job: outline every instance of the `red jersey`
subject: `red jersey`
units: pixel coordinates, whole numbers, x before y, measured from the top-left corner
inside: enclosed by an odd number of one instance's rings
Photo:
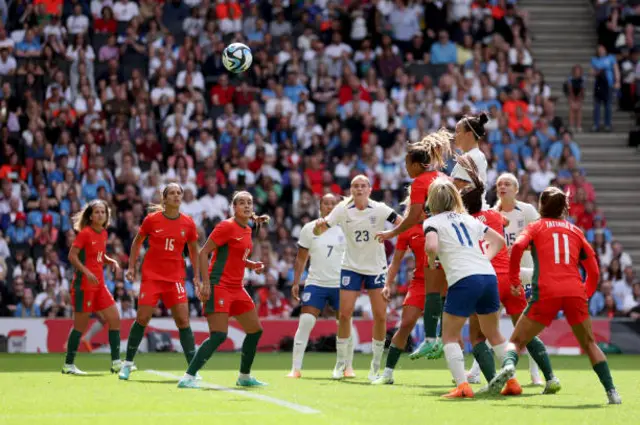
[[[97,232],[90,226],[85,226],[77,235],[72,246],[80,249],[79,256],[80,262],[93,273],[101,284],[104,285],[104,273],[103,269],[108,235],[107,231],[103,229],[101,232]],[[74,278],[74,288],[86,291],[94,288],[98,285],[91,284],[79,270],[76,270]]]
[[[415,266],[413,280],[417,280],[424,281],[424,270],[426,262],[425,245],[425,237],[422,228],[422,223],[418,223],[401,234],[398,238],[396,246],[396,249],[400,251],[406,251],[409,247],[414,254],[415,260]]]
[[[599,278],[599,270],[595,252],[578,227],[565,220],[547,219],[541,219],[528,225],[518,237],[512,248],[510,263],[510,283],[519,284],[520,261],[524,250],[530,245],[534,264],[534,273],[532,281],[532,296],[534,300],[564,297],[590,297],[596,289]],[[578,265],[582,262],[587,272],[585,289]]]
[[[196,241],[198,237],[195,224],[190,216],[180,214],[177,218],[173,219],[166,217],[163,212],[156,212],[146,216],[139,230],[139,234],[149,238],[149,249],[145,256],[142,267],[142,274],[143,280],[155,280],[171,282],[183,282],[185,278],[185,265],[183,257],[184,247],[187,242]]]
[[[416,178],[411,185],[411,191],[410,198],[411,204],[419,204],[423,206],[426,202],[429,188],[432,182],[437,178],[443,174],[437,171],[426,171]]]
[[[209,266],[210,282],[214,285],[228,286],[239,288],[243,287],[243,281],[247,259],[252,251],[252,232],[250,226],[242,226],[236,222],[234,218],[230,218],[219,223],[213,230],[209,237],[216,245],[214,253]]]
[[[502,235],[504,234],[504,227],[507,223],[506,218],[496,210],[485,210],[472,215],[477,219],[490,228]],[[497,274],[509,274],[509,255],[506,243],[491,261],[492,266]],[[483,242],[481,245],[483,252],[487,252]]]

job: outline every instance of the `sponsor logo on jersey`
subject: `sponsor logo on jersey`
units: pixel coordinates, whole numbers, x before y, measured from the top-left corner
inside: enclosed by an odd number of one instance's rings
[[[346,276],[342,277],[342,286],[348,286],[350,283],[350,276]]]
[[[311,293],[309,292],[305,292],[302,297],[302,301],[304,302],[308,302],[309,301],[311,297]]]
[[[375,216],[371,216],[370,218],[369,216],[369,220],[371,225],[375,225],[377,218]]]

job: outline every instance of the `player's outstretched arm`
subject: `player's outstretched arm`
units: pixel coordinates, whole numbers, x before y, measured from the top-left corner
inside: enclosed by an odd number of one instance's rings
[[[403,218],[399,216],[396,218],[395,227],[389,230],[377,233],[376,238],[379,242],[383,242],[385,240],[391,239],[401,234],[412,227],[419,222],[424,207],[420,204],[411,204],[409,207],[409,212],[406,218]]]

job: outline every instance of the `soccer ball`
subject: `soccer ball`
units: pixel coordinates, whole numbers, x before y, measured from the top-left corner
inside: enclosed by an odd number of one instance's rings
[[[235,73],[241,73],[246,71],[252,65],[252,54],[250,48],[244,44],[240,43],[232,43],[223,50],[222,61],[225,68],[229,71]]]

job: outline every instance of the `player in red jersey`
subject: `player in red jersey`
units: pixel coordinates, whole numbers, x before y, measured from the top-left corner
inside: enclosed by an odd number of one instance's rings
[[[415,266],[412,279],[403,303],[401,322],[400,326],[391,339],[391,344],[387,355],[386,364],[383,374],[371,384],[375,385],[389,385],[394,383],[393,372],[401,354],[405,348],[409,337],[418,320],[422,315],[425,303],[426,292],[424,275],[426,255],[424,250],[425,240],[422,227],[422,223],[426,217],[426,213],[422,211],[419,222],[398,237],[393,258],[389,268],[386,282],[382,294],[388,302],[393,292],[394,282],[408,248],[412,251],[415,259]],[[409,196],[405,202],[408,207],[411,201]],[[407,207],[406,213],[410,212]]]
[[[187,293],[184,285],[185,275],[185,263],[183,258],[184,246],[188,247],[190,261],[194,270],[194,284],[198,292],[201,288],[198,272],[198,236],[195,223],[189,216],[179,213],[184,190],[178,183],[170,183],[162,190],[162,204],[149,206],[150,213],[146,216],[133,241],[126,278],[132,282],[135,278],[137,261],[141,246],[148,237],[149,247],[142,264],[140,293],[139,298],[137,316],[131,328],[128,340],[126,358],[118,378],[128,381],[133,365],[133,361],[148,324],[159,300],[170,310],[179,331],[180,342],[188,364],[195,354],[195,342],[190,325]]]
[[[227,337],[229,317],[235,317],[246,334],[242,347],[242,353],[240,371],[236,385],[247,387],[262,386],[267,385],[250,375],[251,368],[262,332],[262,327],[253,301],[242,285],[246,267],[260,274],[264,269],[264,263],[248,260],[252,250],[252,231],[248,221],[253,220],[258,225],[269,220],[268,216],[257,217],[254,212],[252,195],[244,190],[235,194],[232,199],[233,217],[219,223],[213,230],[200,252],[200,273],[203,282],[208,282],[203,287],[200,294],[211,335],[199,348],[179,384],[178,388],[199,388],[195,376]],[[207,268],[207,260],[213,251],[213,256]]]
[[[105,285],[103,267],[105,263],[109,264],[115,269],[119,268],[117,261],[107,256],[106,249],[108,236],[106,228],[110,218],[110,211],[106,202],[101,200],[95,200],[86,205],[73,219],[74,229],[78,233],[69,252],[68,258],[75,270],[71,295],[72,304],[74,311],[74,326],[68,338],[65,363],[62,370],[63,374],[87,375],[75,366],[74,361],[81,337],[87,327],[92,312],[100,312],[109,327],[109,339],[112,361],[111,372],[118,372],[121,366],[120,355],[120,318],[113,297]]]
[[[534,276],[532,284],[532,296],[528,306],[516,325],[508,346],[501,370],[489,384],[492,389],[500,388],[514,375],[519,353],[529,342],[554,320],[562,309],[581,347],[586,353],[607,394],[609,404],[621,404],[621,399],[614,385],[605,355],[597,345],[593,333],[588,310],[588,300],[595,292],[599,279],[598,262],[594,251],[579,228],[564,219],[568,211],[567,195],[558,188],[549,187],[540,195],[539,208],[541,219],[528,225],[516,240],[512,248],[509,273],[514,292],[522,291],[520,280],[520,270],[521,258],[525,249],[531,247],[534,264]],[[583,283],[579,268],[581,263],[586,272],[586,282]]]
[[[424,211],[429,188],[432,182],[443,174],[438,171],[444,168],[451,153],[451,134],[445,129],[425,136],[421,141],[408,146],[405,160],[405,164],[408,175],[414,180],[410,189],[410,204],[408,213],[405,220],[399,225],[393,229],[375,235],[380,242],[397,236],[410,229],[419,222]],[[425,339],[414,353],[409,356],[414,359],[426,356],[430,358],[437,358],[442,356],[442,343],[437,338],[437,325],[441,315],[444,295],[447,287],[446,278],[443,270],[441,268],[434,270],[426,269],[424,283],[426,292],[423,313]]]

